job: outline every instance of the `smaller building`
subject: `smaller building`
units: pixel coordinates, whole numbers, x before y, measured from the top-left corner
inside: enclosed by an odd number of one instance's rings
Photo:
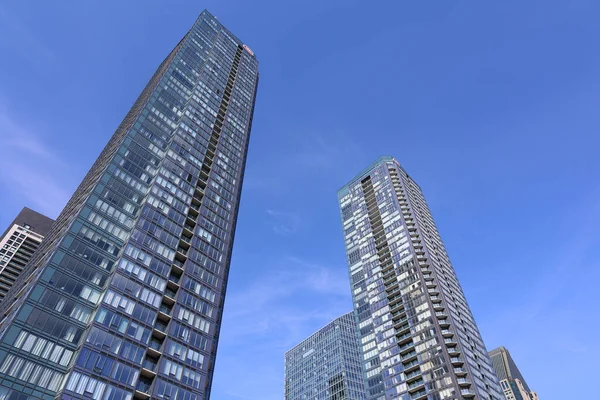
[[[7,293],[21,273],[46,234],[47,234],[54,222],[55,221],[26,207],[24,207],[0,238],[0,302],[4,299]]]
[[[367,400],[363,378],[362,357],[358,336],[357,325],[352,311],[334,320],[290,350],[285,355],[285,400]]]
[[[504,347],[500,347],[488,352],[492,361],[494,369],[499,379],[506,400],[539,400],[538,396],[535,392],[531,391],[507,349]]]

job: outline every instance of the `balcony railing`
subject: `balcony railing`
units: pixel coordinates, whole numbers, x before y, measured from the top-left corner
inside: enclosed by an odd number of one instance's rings
[[[149,342],[149,347],[155,350],[160,351],[162,344],[160,341],[153,339]]]
[[[144,368],[151,371],[155,371],[155,370],[157,366],[157,362],[154,362],[150,360],[146,359],[143,363],[143,368]]]
[[[408,384],[408,388],[411,389],[416,388],[416,387],[424,385],[424,381],[422,380],[417,380],[419,381],[412,382]]]
[[[405,375],[407,380],[413,378],[413,377],[421,375],[421,371],[417,370],[412,372],[411,372]]]
[[[156,329],[162,332],[166,333],[167,331],[167,324],[163,323],[164,322],[157,321],[154,326],[155,328]]]
[[[137,390],[144,393],[149,393],[150,388],[151,386],[151,382],[143,381],[141,380],[137,382],[136,389]]]
[[[399,347],[399,351],[401,352],[415,346],[415,343],[411,342],[409,342]]]
[[[167,315],[171,315],[172,311],[172,307],[169,307],[165,305],[161,305],[159,308],[160,311]]]

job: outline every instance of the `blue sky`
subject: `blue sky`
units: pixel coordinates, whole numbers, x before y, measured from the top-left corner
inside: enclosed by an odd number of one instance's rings
[[[283,352],[352,306],[335,192],[366,165],[384,153],[395,156],[423,188],[488,349],[501,345],[508,347],[529,384],[545,400],[592,398],[591,387],[581,383],[596,381],[599,297],[600,149],[600,4],[595,0],[415,1],[167,1],[29,2],[7,0],[0,7],[0,230],[26,205],[55,218],[157,66],[206,7],[257,53],[261,75],[212,398],[219,400],[283,398]]]

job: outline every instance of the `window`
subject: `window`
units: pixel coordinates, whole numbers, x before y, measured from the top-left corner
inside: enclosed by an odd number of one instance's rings
[[[182,376],[183,368],[182,366],[175,363],[169,360],[163,360],[162,369],[162,373],[178,380],[180,380]]]

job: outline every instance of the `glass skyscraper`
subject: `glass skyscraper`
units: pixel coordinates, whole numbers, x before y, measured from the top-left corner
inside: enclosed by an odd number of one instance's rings
[[[539,400],[537,394],[530,389],[509,352],[505,347],[500,347],[488,352],[492,361],[494,369],[500,382],[506,400]]]
[[[394,158],[382,157],[353,179],[338,192],[354,304],[365,361],[365,377],[369,399],[435,400],[452,399],[502,400],[502,394],[489,357],[421,190]]]
[[[55,221],[26,207],[24,207],[0,238],[0,300],[1,302],[22,272],[54,222]]]
[[[362,355],[359,344],[357,328],[353,311],[337,318],[290,350],[285,354],[285,400],[367,400],[363,381]]]
[[[0,399],[156,399],[185,400],[209,398],[251,125],[258,80],[258,64],[253,52],[205,10],[159,67],[66,206],[31,261],[0,306]]]

